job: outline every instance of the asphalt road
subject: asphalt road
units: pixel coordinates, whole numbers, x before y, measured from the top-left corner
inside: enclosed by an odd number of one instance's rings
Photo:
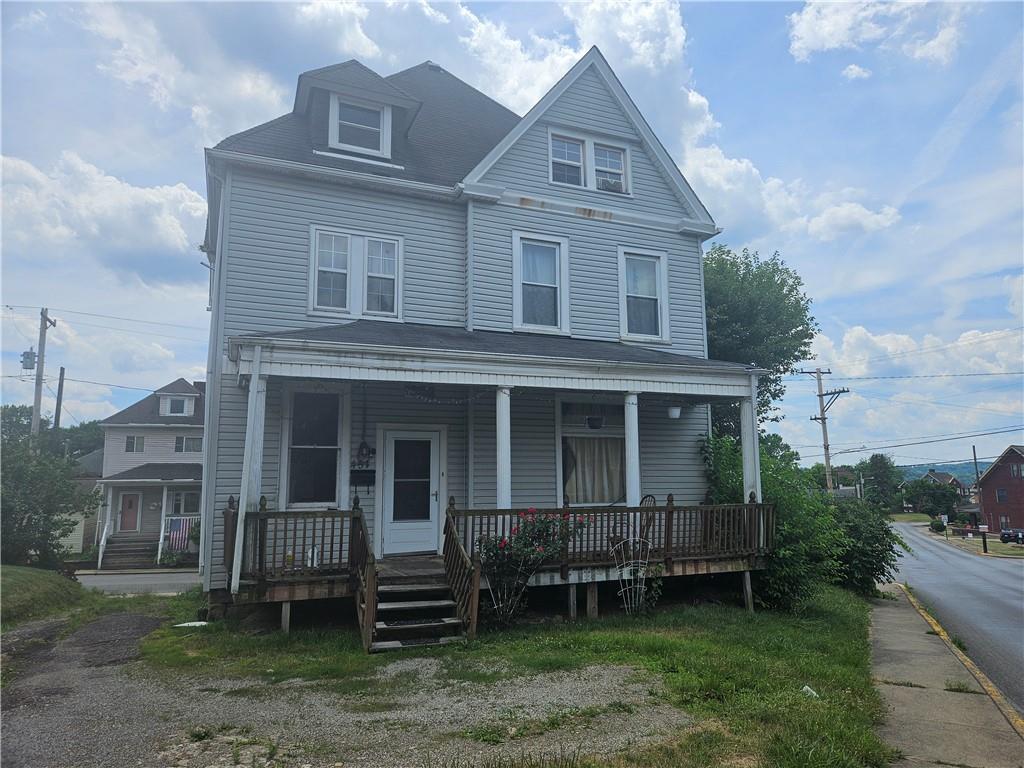
[[[169,593],[179,593],[184,592],[199,584],[199,577],[197,571],[176,571],[172,572],[134,573],[101,572],[92,574],[77,573],[77,578],[83,586],[112,594]]]
[[[1020,712],[1024,714],[1024,559],[985,557],[969,553],[931,537],[921,526],[896,522],[895,526],[913,549],[913,554],[904,553],[899,566],[899,580],[908,583],[916,595],[950,634],[961,639],[966,647],[966,652]]]

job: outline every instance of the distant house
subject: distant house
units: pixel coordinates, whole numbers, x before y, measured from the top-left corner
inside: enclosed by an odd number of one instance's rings
[[[1024,445],[1011,445],[1002,454],[981,476],[979,480],[981,508],[982,514],[992,530],[1002,530],[1012,528],[1024,528],[1024,467]]]
[[[87,515],[77,516],[75,528],[59,541],[69,553],[78,554],[87,550],[95,543],[97,527],[97,515],[91,512]],[[100,448],[79,457],[75,460],[74,481],[83,491],[93,491],[102,475],[103,449]]]
[[[103,493],[98,522],[99,567],[103,569],[149,567],[156,565],[165,551],[189,551],[191,527],[199,524],[202,475],[205,383],[180,378],[101,422],[105,436],[101,476],[98,481]]]
[[[949,486],[954,488],[960,497],[966,497],[968,494],[968,487],[963,484],[960,480],[950,473],[937,471],[931,468],[921,479],[930,481],[936,484]]]

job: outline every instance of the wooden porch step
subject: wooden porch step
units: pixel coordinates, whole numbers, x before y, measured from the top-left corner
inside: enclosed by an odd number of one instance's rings
[[[378,602],[377,611],[398,610],[443,609],[450,609],[455,607],[456,603],[450,599],[445,599],[441,600],[416,600],[408,601]]]
[[[446,636],[426,639],[377,641],[372,643],[369,649],[371,653],[392,650],[398,650],[408,648],[418,648],[464,642],[466,637],[460,636]]]
[[[412,583],[408,584],[396,583],[392,583],[382,584],[377,587],[378,594],[398,593],[427,592],[447,591],[448,587],[447,582],[439,582],[437,583]]]
[[[432,630],[457,627],[461,627],[462,623],[461,619],[454,617],[444,617],[442,618],[432,618],[414,622],[390,623],[381,621],[375,622],[375,629],[379,631],[398,630]]]

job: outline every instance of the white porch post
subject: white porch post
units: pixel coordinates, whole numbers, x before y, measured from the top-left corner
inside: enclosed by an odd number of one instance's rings
[[[511,424],[510,387],[498,387],[496,391],[496,505],[498,509],[510,509],[512,505],[511,480]]]
[[[102,567],[102,562],[108,537],[110,533],[113,504],[113,485],[108,484],[106,490],[106,508],[102,530],[99,539],[99,547],[97,565],[98,570]]]
[[[624,399],[625,461],[626,504],[630,507],[639,507],[641,496],[640,455],[638,412],[638,394],[634,392],[627,392]]]
[[[761,493],[759,473],[758,469],[759,461],[758,432],[754,409],[754,402],[752,397],[745,397],[740,402],[740,423],[744,496],[743,503],[747,503],[752,492],[757,503],[761,502]]]
[[[161,561],[166,529],[167,504],[168,498],[168,487],[164,484],[162,492],[160,527],[157,558],[156,561],[158,565]]]
[[[261,347],[255,345],[249,385],[247,418],[243,458],[242,475],[235,540],[234,561],[232,565],[231,592],[238,593],[244,545],[245,516],[248,511],[257,509],[260,492],[262,469],[266,390],[266,378],[260,375],[261,359]]]

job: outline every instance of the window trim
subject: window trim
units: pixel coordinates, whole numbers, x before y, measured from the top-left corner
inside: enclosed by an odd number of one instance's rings
[[[282,390],[282,414],[281,419],[282,449],[279,454],[278,508],[286,510],[312,510],[323,509],[325,502],[289,503],[291,438],[293,398],[296,393],[333,394],[339,397],[338,469],[336,479],[336,493],[335,506],[340,509],[346,509],[351,495],[350,479],[351,443],[351,406],[352,402],[351,387],[348,383],[325,382],[319,386],[297,383],[286,383]]]
[[[184,517],[200,517],[202,512],[201,503],[201,491],[193,489],[185,489],[171,491],[169,518]],[[195,514],[190,514],[185,511],[185,496],[192,493],[198,497],[196,502],[197,510]],[[181,503],[181,512],[176,511],[178,497],[180,497]]]
[[[376,103],[332,92],[329,110],[328,145],[332,149],[391,159],[391,139],[392,117],[390,105]],[[340,103],[376,110],[381,113],[380,146],[378,150],[343,143],[338,139],[339,109]]]
[[[174,453],[202,453],[202,436],[182,435],[176,435],[175,440]],[[186,450],[187,441],[191,440],[198,440],[200,444],[200,448],[197,450]],[[179,444],[183,447],[179,450]]]
[[[589,170],[587,140],[583,137],[563,131],[548,130],[548,159],[549,183],[574,189],[588,189],[588,180]],[[553,142],[556,138],[578,143],[580,147],[581,160],[577,165],[571,161],[553,158]],[[580,168],[581,184],[578,185],[554,180],[553,167],[555,162]]]
[[[670,305],[668,285],[667,252],[619,245],[617,249],[619,277],[619,296],[620,338],[625,341],[632,341],[648,343],[671,343]],[[629,256],[658,260],[658,269],[659,335],[629,333],[626,276],[626,260]]]
[[[351,230],[316,224],[310,225],[307,280],[307,314],[311,316],[352,319],[362,318],[386,321],[403,321],[402,303],[403,295],[404,237],[385,233]],[[317,305],[317,245],[319,233],[347,237],[349,241],[349,256],[346,309]],[[390,313],[365,310],[367,290],[367,250],[366,243],[368,239],[394,242],[396,246],[395,311]]]
[[[1001,504],[1008,503],[1009,497],[1008,490],[1005,488],[995,488],[995,497],[996,503]],[[1000,494],[1002,494],[1002,498],[1000,498]]]
[[[558,335],[567,335],[571,334],[570,312],[569,238],[513,229],[512,241],[513,330],[534,333],[546,333]],[[556,272],[559,282],[557,286],[558,306],[558,326],[546,326],[523,323],[522,290],[522,240],[543,242],[559,245],[559,262]]]
[[[601,434],[594,434],[594,430],[588,430],[566,427],[562,424],[562,403],[596,403],[604,405],[620,405],[625,408],[622,398],[611,395],[599,395],[589,398],[577,395],[556,395],[554,399],[555,409],[554,417],[555,433],[555,463],[556,487],[555,492],[556,506],[562,506],[564,502],[562,437],[585,436],[589,435],[596,437],[621,437],[625,442],[625,427],[607,427],[600,430]],[[620,503],[571,504],[571,508],[587,508],[617,506],[626,506],[625,499]]]
[[[607,137],[580,133],[554,126],[547,126],[547,141],[548,183],[553,186],[569,189],[584,190],[618,198],[633,198],[631,166],[631,149],[628,143]],[[583,147],[582,155],[583,185],[576,185],[555,181],[553,177],[553,164],[556,160],[552,152],[552,142],[554,138],[568,139],[582,143]],[[623,173],[624,192],[598,189],[596,177],[596,159],[594,150],[597,145],[622,151],[624,164]]]
[[[145,453],[145,436],[139,435],[125,435],[125,446],[124,453]],[[128,448],[128,442],[131,441],[132,447],[131,451]]]

